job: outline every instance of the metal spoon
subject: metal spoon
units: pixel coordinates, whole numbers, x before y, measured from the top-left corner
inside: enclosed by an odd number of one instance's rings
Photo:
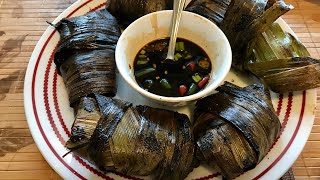
[[[174,0],[174,6],[172,19],[172,23],[170,39],[166,60],[174,60],[175,47],[177,36],[179,25],[183,8],[184,8],[185,2],[187,0]]]

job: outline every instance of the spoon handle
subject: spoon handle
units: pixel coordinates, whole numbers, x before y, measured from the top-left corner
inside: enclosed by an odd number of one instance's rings
[[[173,60],[174,58],[175,47],[178,31],[178,29],[181,17],[182,11],[184,7],[185,3],[185,0],[174,0],[173,18],[172,19],[172,27],[171,31],[170,40],[169,44],[167,58],[165,59],[169,59]]]

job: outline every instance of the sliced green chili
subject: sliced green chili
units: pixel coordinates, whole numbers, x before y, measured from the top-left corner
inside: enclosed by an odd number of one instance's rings
[[[198,88],[198,86],[194,83],[192,83],[189,88],[186,94],[187,95],[191,95],[195,93],[196,93],[196,92]]]
[[[170,84],[167,79],[161,79],[160,82],[161,86],[167,89],[171,89],[172,88]]]
[[[141,69],[143,70],[136,71],[135,75],[137,78],[141,78],[149,76],[152,76],[156,74],[156,70],[153,68],[144,68],[146,69]]]

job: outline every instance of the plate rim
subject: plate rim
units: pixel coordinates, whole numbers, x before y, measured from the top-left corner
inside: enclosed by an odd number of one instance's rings
[[[39,54],[39,49],[45,49],[45,46],[50,42],[49,38],[53,36],[54,32],[52,27],[48,27],[39,40],[33,52],[29,62],[25,78],[24,85],[24,106],[28,124],[30,130],[33,138],[37,146],[41,153],[45,158],[52,168],[62,177],[66,177],[56,164],[53,164],[51,157],[48,157],[47,152],[44,152],[43,146],[43,142],[39,142],[41,138],[37,137],[37,136],[42,134],[33,128],[35,122],[35,115],[31,112],[38,113],[30,104],[32,101],[30,94],[33,94],[31,85],[32,85],[31,79],[35,79],[34,73],[35,75],[38,64],[37,59],[41,60],[41,50]],[[77,10],[89,3],[96,0],[79,0],[74,3],[61,13],[54,21],[55,23],[64,16],[63,15],[72,10],[71,16],[75,10]],[[308,90],[308,92],[312,94],[314,101],[314,106],[316,103],[316,89]],[[296,36],[289,26],[281,19],[283,22],[291,31],[290,33]],[[292,164],[287,168],[289,169],[292,165],[298,156],[297,155]],[[303,141],[303,148],[307,141]],[[310,133],[309,131],[307,134],[307,140]],[[314,120],[314,113],[313,118],[312,124]],[[299,154],[301,154],[302,148]],[[76,171],[71,173],[77,173]],[[310,130],[311,132],[312,125]]]

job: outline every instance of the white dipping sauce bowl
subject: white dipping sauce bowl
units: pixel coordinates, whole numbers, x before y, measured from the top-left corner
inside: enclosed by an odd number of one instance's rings
[[[228,73],[230,69],[232,60],[232,54],[230,45],[225,35],[214,23],[199,15],[189,12],[183,11],[179,27],[178,38],[182,38],[190,41],[196,44],[204,50],[211,61],[212,66],[212,70],[210,74],[210,79],[204,89],[192,95],[181,97],[169,97],[157,95],[149,92],[140,87],[135,79],[134,72],[134,61],[136,56],[144,46],[153,41],[168,37],[170,36],[171,26],[172,10],[165,10],[152,13],[144,16],[138,19],[128,26],[121,35],[116,46],[115,57],[118,70],[125,81],[136,91],[146,97],[163,105],[180,106],[186,105],[199,99],[209,95],[221,84]]]

